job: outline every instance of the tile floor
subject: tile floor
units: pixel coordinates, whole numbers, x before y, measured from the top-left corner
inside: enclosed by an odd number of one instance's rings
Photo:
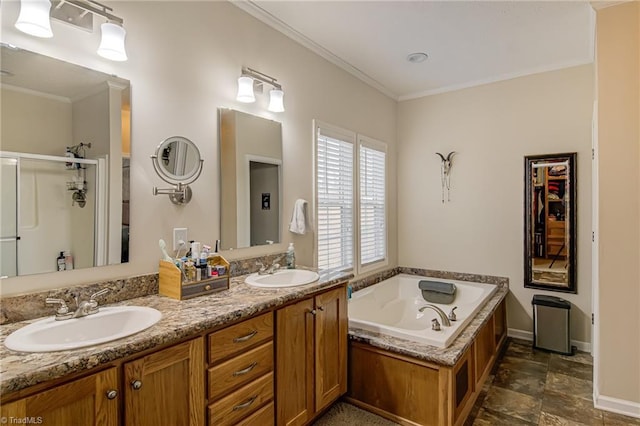
[[[531,342],[509,339],[499,361],[494,368],[464,426],[529,425],[551,426],[562,425],[601,425],[640,425],[640,419],[631,418],[595,409],[592,400],[592,357],[588,354],[579,352],[572,356],[561,355],[533,349]]]
[[[509,339],[464,426],[510,426],[523,425],[558,426],[593,425],[606,426],[640,425],[640,419],[631,418],[595,409],[592,403],[592,357],[588,354],[579,352],[573,356],[566,356],[533,349],[531,342]],[[376,425],[389,426],[396,424],[343,402],[338,402],[322,417],[317,421],[316,426]]]

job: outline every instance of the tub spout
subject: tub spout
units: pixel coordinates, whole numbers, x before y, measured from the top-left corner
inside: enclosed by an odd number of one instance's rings
[[[436,306],[431,304],[428,304],[418,309],[420,310],[418,312],[422,312],[426,309],[430,309],[435,311],[438,315],[444,326],[451,326],[451,323],[446,313]]]

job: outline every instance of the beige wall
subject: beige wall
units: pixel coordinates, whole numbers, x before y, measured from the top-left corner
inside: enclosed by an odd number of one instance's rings
[[[632,2],[597,10],[597,74],[598,112],[599,240],[598,328],[599,352],[596,368],[598,379],[596,392],[603,396],[640,404],[640,188],[640,3]],[[636,413],[640,416],[640,406],[636,406]]]
[[[172,240],[172,227],[189,227],[189,238],[211,243],[219,237],[219,179],[217,129],[217,107],[225,106],[282,122],[284,158],[283,184],[284,188],[282,228],[286,230],[296,198],[313,199],[313,167],[312,119],[318,119],[385,141],[389,146],[389,187],[395,189],[396,102],[227,2],[132,2],[126,1],[110,2],[115,14],[123,17],[127,31],[128,62],[116,63],[102,59],[95,53],[100,37],[99,31],[89,34],[56,22],[51,23],[55,36],[51,39],[40,39],[20,33],[13,26],[19,11],[19,1],[9,0],[0,2],[2,41],[130,80],[132,89],[131,231],[130,264],[3,280],[1,287],[3,295],[84,282],[156,272],[159,258],[158,239]],[[202,176],[192,185],[193,197],[191,203],[184,207],[172,205],[167,196],[152,196],[152,186],[165,186],[154,172],[149,157],[162,140],[173,135],[186,136],[197,144],[205,161]],[[268,96],[258,94],[256,104],[241,104],[236,101],[237,82],[242,66],[248,66],[276,77],[284,88],[286,113],[266,112]],[[295,242],[298,264],[312,265],[313,235],[295,236],[285,230],[281,244],[224,252],[230,259],[286,250],[289,242]],[[390,207],[390,266],[396,265],[395,209]],[[396,205],[393,198],[388,206]]]
[[[507,303],[509,328],[532,332],[532,313],[531,302],[533,294],[554,294],[572,302],[572,339],[590,343],[591,285],[591,257],[590,246],[591,224],[591,128],[594,93],[594,70],[591,64],[567,69],[519,78],[399,103],[398,117],[398,178],[398,264],[405,266],[510,277],[511,292]],[[561,152],[577,152],[578,224],[578,294],[552,293],[524,288],[523,240],[524,236],[524,156]],[[456,150],[451,173],[451,201],[443,204],[441,198],[440,158],[434,153],[446,153]]]

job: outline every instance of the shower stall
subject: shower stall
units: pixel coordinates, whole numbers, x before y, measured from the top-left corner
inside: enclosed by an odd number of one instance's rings
[[[2,200],[0,211],[0,276],[7,277],[58,271],[57,259],[63,251],[73,257],[74,268],[82,268],[107,264],[108,158],[89,159],[15,152],[0,151],[0,185]]]

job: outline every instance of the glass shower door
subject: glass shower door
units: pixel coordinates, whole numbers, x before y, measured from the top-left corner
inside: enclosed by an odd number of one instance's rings
[[[5,277],[17,276],[17,244],[19,239],[18,232],[18,159],[2,157],[0,160],[0,188],[2,200],[0,204],[0,276]]]

